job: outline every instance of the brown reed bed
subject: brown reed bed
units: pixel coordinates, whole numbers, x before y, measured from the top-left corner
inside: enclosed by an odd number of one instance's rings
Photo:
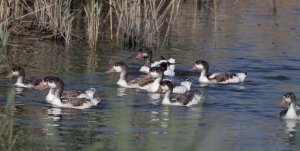
[[[106,38],[118,44],[120,40],[129,46],[143,45],[148,46],[158,46],[165,43],[173,24],[176,19],[181,2],[181,0],[89,0],[38,0],[2,0],[0,3],[0,39],[3,46],[9,43],[9,39],[10,35],[19,36],[24,36],[37,37],[37,39],[50,39],[60,41],[64,41],[65,45],[69,46],[73,38],[86,39],[76,35],[81,32],[75,30],[74,25],[74,21],[82,20],[81,31],[86,31],[86,38],[91,48],[95,47],[99,41],[99,33],[108,33]],[[210,0],[201,0],[200,3],[209,4]]]

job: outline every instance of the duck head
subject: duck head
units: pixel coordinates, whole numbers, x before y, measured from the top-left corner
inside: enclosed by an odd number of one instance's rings
[[[167,91],[173,88],[173,85],[171,81],[167,80],[164,80],[160,82],[161,89],[165,91]]]
[[[8,76],[8,78],[19,77],[20,76],[24,76],[25,75],[25,71],[22,67],[18,66],[14,67],[13,67],[11,72]]]
[[[56,88],[54,89],[61,87],[65,86],[64,85],[63,81],[61,81],[63,80],[59,78],[54,76],[46,76],[41,79],[43,80],[39,80],[35,85],[36,85],[35,88],[38,89],[42,90],[48,88]]]
[[[290,92],[289,92],[285,94],[284,94],[281,101],[280,100],[280,105],[283,106],[287,104],[292,104],[296,103],[296,95],[294,93]]]
[[[141,48],[140,50],[139,48],[137,55],[136,54],[136,59],[139,60],[143,59],[152,58],[152,50],[148,48]]]
[[[209,67],[208,63],[206,61],[202,60],[197,60],[195,63],[194,68],[193,66],[192,71],[196,71],[197,69],[201,70],[205,70],[208,71]]]
[[[126,63],[121,61],[120,62],[116,62],[113,67],[112,67],[108,70],[104,73],[110,74],[113,74],[117,72],[119,73],[126,72],[128,71],[128,67]]]

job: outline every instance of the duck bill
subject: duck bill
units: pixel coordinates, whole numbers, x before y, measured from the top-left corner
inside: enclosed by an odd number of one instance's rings
[[[280,102],[280,106],[284,107],[287,103],[288,105],[288,102],[284,99],[283,98]]]
[[[136,54],[136,59],[139,60],[143,59],[142,58],[142,53],[140,52],[138,52],[137,56]]]
[[[197,69],[195,65],[194,67],[190,70],[194,72],[198,70]]]
[[[111,68],[104,73],[111,75],[115,73],[116,71],[113,69],[115,68]]]
[[[39,82],[41,83],[34,87],[34,88],[39,90],[43,90],[49,87],[48,86],[45,82]]]

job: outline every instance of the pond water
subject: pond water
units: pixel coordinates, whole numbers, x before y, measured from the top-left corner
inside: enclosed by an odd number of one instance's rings
[[[275,4],[270,1],[263,2],[256,0],[248,2],[236,1],[229,3],[221,3],[216,12],[195,7],[193,2],[183,1],[178,18],[170,34],[169,47],[157,49],[154,54],[155,58],[162,56],[176,58],[176,76],[173,81],[181,81],[189,77],[193,80],[192,91],[203,91],[205,96],[203,106],[188,107],[168,106],[161,105],[162,95],[157,99],[147,92],[131,89],[120,88],[115,84],[119,75],[109,76],[103,72],[110,68],[114,62],[122,60],[128,62],[130,69],[130,79],[141,75],[138,70],[142,63],[135,60],[136,49],[114,48],[104,42],[101,43],[97,51],[91,51],[85,43],[75,42],[67,52],[62,45],[49,41],[43,41],[33,42],[23,37],[13,39],[13,45],[1,50],[1,56],[7,59],[10,64],[21,64],[25,68],[27,76],[34,76],[55,75],[64,79],[66,89],[79,88],[83,89],[93,87],[97,89],[96,96],[100,96],[102,100],[99,105],[90,109],[80,110],[55,108],[44,101],[47,91],[27,90],[20,96],[14,96],[13,80],[6,79],[4,73],[0,77],[0,103],[1,115],[6,103],[9,99],[15,100],[12,122],[13,129],[18,135],[15,147],[19,150],[145,150],[261,150],[300,150],[300,121],[294,121],[280,120],[277,116],[282,109],[279,105],[279,101],[285,92],[291,91],[300,96],[300,3],[295,0]],[[197,59],[208,60],[212,72],[223,71],[237,72],[246,71],[248,75],[245,82],[241,84],[223,85],[209,85],[204,87],[198,82],[199,72],[194,73],[190,70]]]

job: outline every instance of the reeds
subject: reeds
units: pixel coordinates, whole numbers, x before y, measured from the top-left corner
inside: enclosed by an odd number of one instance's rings
[[[71,1],[69,0],[64,1],[58,0],[54,0],[50,1],[46,0],[35,0],[34,3],[34,10],[36,11],[35,16],[36,21],[37,19],[37,25],[39,30],[45,30],[53,34],[45,36],[47,37],[51,37],[55,39],[58,39],[63,38],[67,46],[70,44],[71,36],[72,23],[74,19],[74,13],[71,13]]]
[[[168,36],[173,24],[176,19],[181,2],[180,0],[149,0],[145,1],[139,0],[90,0],[86,1],[80,0],[10,0],[2,0],[0,3],[0,38],[3,45],[7,44],[9,36],[13,28],[19,27],[18,28],[34,30],[38,31],[36,35],[29,35],[31,36],[39,37],[36,39],[51,39],[58,40],[63,39],[66,46],[70,45],[72,38],[81,31],[75,31],[73,27],[73,20],[79,20],[86,19],[85,25],[81,25],[87,33],[88,43],[91,48],[95,47],[99,38],[99,33],[104,33],[109,30],[111,35],[103,38],[109,38],[117,43],[121,40],[130,46],[144,45],[149,46],[157,46],[167,41]],[[76,8],[72,8],[72,3],[80,4]],[[109,23],[105,19],[109,17]],[[79,12],[85,12],[82,14]]]
[[[86,6],[84,6],[84,8],[87,20],[87,28],[88,42],[90,47],[93,48],[95,47],[98,39],[98,35],[99,29],[102,6],[102,5],[101,1],[94,2],[96,1],[92,0],[88,2]]]
[[[11,2],[12,1],[8,1],[2,0],[0,3],[0,39],[3,47],[4,46],[7,44],[9,36],[8,25],[9,27],[9,20],[11,12],[10,13],[11,9],[10,11],[9,6]]]
[[[176,15],[178,11],[180,0],[163,0],[159,1],[155,0],[142,1],[138,0],[112,0],[112,6],[118,22],[117,32],[116,33],[116,37],[124,37],[125,43],[129,43],[129,45],[143,44],[148,46],[152,45],[159,44],[160,38],[159,38],[162,33],[163,27],[168,21],[167,27],[167,31],[169,31],[170,27],[175,19],[176,19]],[[165,33],[166,37],[169,34]]]

